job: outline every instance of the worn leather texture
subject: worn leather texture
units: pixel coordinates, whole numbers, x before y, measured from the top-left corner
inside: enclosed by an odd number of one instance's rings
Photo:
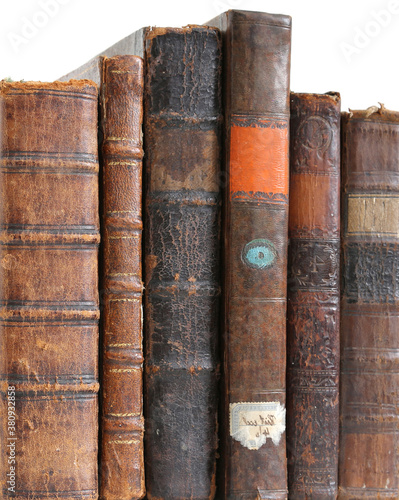
[[[101,268],[102,286],[102,368],[101,411],[102,415],[100,469],[100,498],[107,500],[130,500],[142,498],[145,494],[144,467],[143,371],[142,326],[142,193],[142,160],[143,156],[142,137],[143,103],[143,61],[140,57],[126,55],[103,59],[101,94],[101,120],[102,142],[101,149],[102,189],[102,248],[103,264]]]
[[[219,181],[221,116],[221,42],[218,30],[192,26],[185,28],[154,28],[145,33],[145,201],[144,205],[145,299],[145,455],[147,496],[154,499],[213,499],[216,487],[215,478],[217,441],[217,418],[219,362],[217,353],[220,288],[220,185]]]
[[[221,431],[220,498],[250,500],[267,498],[284,499],[287,495],[286,451],[285,440],[286,310],[286,284],[288,225],[288,150],[291,19],[287,16],[232,10],[208,22],[209,26],[217,26],[222,30],[224,53],[225,151],[225,169],[227,176],[224,222],[224,296],[223,357],[223,397],[221,415]]]
[[[97,119],[98,91],[93,82],[85,80],[62,83],[21,82],[0,84],[0,194],[1,204],[0,277],[1,285],[0,336],[0,435],[1,439],[0,462],[1,497],[23,499],[98,499],[97,441],[98,435],[98,321],[99,317],[98,284],[98,248],[99,240]],[[15,412],[15,429],[10,428],[10,410]],[[15,467],[14,493],[12,489],[11,467]],[[11,442],[14,446],[14,464],[11,448]]]
[[[341,357],[341,426],[339,469],[339,499],[378,498],[399,499],[399,445],[398,408],[399,374],[398,367],[399,339],[399,257],[398,248],[399,226],[399,113],[373,107],[365,111],[355,111],[342,115],[342,217],[343,227],[342,250]]]
[[[330,500],[336,498],[338,489],[339,378],[339,304],[340,240],[340,95],[335,93],[319,94],[293,94],[291,96],[290,139],[290,182],[287,336],[287,443],[289,498],[301,500],[309,499]]]

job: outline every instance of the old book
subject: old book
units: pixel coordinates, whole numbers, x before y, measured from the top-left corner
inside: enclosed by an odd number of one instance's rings
[[[102,369],[101,410],[100,497],[105,500],[128,500],[142,498],[145,494],[144,471],[144,433],[142,367],[143,363],[142,340],[142,266],[141,262],[142,206],[142,167],[143,67],[142,58],[126,55],[103,59],[101,86],[101,120],[102,142],[101,148],[102,196],[102,265],[100,271],[103,304],[101,328]]]
[[[0,442],[0,481],[2,498],[66,499],[84,498],[94,500],[98,498],[97,475],[98,407],[98,304],[97,253],[99,244],[97,122],[98,90],[91,81],[52,82],[0,83],[0,194],[2,206],[0,218],[1,232],[0,249],[1,253],[0,368],[1,385]]]
[[[343,227],[342,250],[341,353],[341,382],[340,386],[341,424],[339,468],[339,499],[375,498],[397,499],[399,495],[399,427],[398,423],[399,367],[399,271],[399,113],[388,111],[383,106],[342,114],[342,217]]]
[[[146,155],[145,182],[145,262],[146,350],[146,468],[148,492],[152,498],[172,498],[212,499],[215,494],[215,478],[217,439],[218,368],[217,347],[220,286],[219,277],[220,203],[219,184],[221,115],[221,42],[219,33],[215,28],[190,27],[181,29],[154,29],[146,35],[145,135]]]
[[[289,237],[288,268],[287,352],[287,446],[289,499],[332,499],[337,497],[339,410],[338,386],[339,376],[339,299],[340,231],[340,97],[337,93],[320,94],[299,94],[291,93],[290,141]]]
[[[134,54],[143,56],[145,63],[145,145],[144,179],[145,183],[144,217],[145,255],[145,441],[146,447],[145,460],[147,498],[179,498],[212,499],[216,488],[215,476],[217,440],[218,368],[217,346],[220,287],[219,268],[220,211],[221,53],[221,42],[218,30],[195,26],[185,28],[145,28],[127,37],[102,53],[107,56],[118,54]],[[82,76],[99,80],[101,72],[100,58],[96,57],[64,78]]]
[[[286,289],[288,210],[288,172],[289,92],[291,21],[289,16],[231,10],[208,22],[222,29],[224,52],[225,155],[227,182],[225,201],[224,250],[225,267],[224,272],[224,328],[223,335],[224,383],[221,424],[221,472],[220,477],[222,498],[239,499],[285,499],[287,494],[286,450],[285,439],[286,337]]]

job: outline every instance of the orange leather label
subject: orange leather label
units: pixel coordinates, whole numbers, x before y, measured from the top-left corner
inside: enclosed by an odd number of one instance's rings
[[[264,193],[269,195],[280,194],[285,198],[288,194],[288,180],[289,176],[288,159],[288,123],[273,125],[273,122],[266,121],[252,126],[232,125],[230,140],[230,196],[236,198],[246,194]]]

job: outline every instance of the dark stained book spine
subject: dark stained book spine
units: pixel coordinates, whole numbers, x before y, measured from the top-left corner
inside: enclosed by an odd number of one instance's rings
[[[340,98],[338,94],[293,94],[291,96],[290,141],[290,186],[288,275],[287,346],[287,446],[289,499],[336,499],[338,487],[338,454],[339,408],[338,386],[339,378],[339,304],[340,226]]]
[[[189,27],[184,29],[155,28],[146,32],[145,45],[145,197],[144,212],[145,232],[145,415],[146,421],[145,444],[146,483],[148,498],[165,499],[212,499],[215,494],[215,474],[217,441],[218,367],[217,346],[220,287],[219,276],[220,204],[219,185],[221,110],[221,43],[218,29],[202,27]]]
[[[129,500],[142,498],[145,494],[144,471],[144,432],[142,367],[143,363],[142,340],[142,270],[141,260],[142,210],[142,169],[143,67],[143,61],[140,57],[126,55],[103,59],[101,90],[101,110],[102,149],[101,161],[103,186],[102,199],[102,245],[103,263],[100,273],[103,288],[102,335],[101,445],[100,464],[100,498],[107,500]]]
[[[223,386],[220,483],[222,498],[246,500],[259,499],[285,499],[287,495],[287,483],[285,430],[286,344],[286,288],[288,229],[288,177],[289,93],[291,18],[287,16],[232,10],[209,22],[222,30],[224,51],[225,151],[225,166],[227,177],[224,224],[224,316],[223,347],[224,381]]]
[[[97,442],[98,438],[98,260],[99,228],[98,205],[97,87],[91,81],[0,83],[0,192],[1,202],[0,225],[0,283],[0,472],[1,498],[34,499],[81,499],[94,500],[98,498]]]
[[[339,470],[339,499],[380,498],[399,499],[399,396],[399,168],[399,113],[373,107],[367,110],[344,113],[342,119],[342,211],[343,227],[342,250],[341,359],[341,383],[340,388],[341,424]]]

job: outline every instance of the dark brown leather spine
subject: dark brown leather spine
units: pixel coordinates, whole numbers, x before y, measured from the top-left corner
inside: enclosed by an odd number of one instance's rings
[[[344,113],[342,120],[342,209],[343,229],[342,252],[341,355],[341,424],[339,472],[339,499],[378,498],[399,499],[399,417],[398,413],[399,391],[399,216],[399,113],[373,107],[363,112]]]
[[[98,88],[88,81],[51,82],[0,83],[0,197],[1,201],[0,272],[1,289],[0,330],[0,438],[0,481],[2,498],[32,499],[97,499],[98,377],[98,304],[97,251],[99,240],[98,189],[97,118]]]
[[[286,284],[288,225],[288,170],[289,92],[291,18],[286,16],[232,10],[209,22],[221,28],[224,34],[226,147],[226,170],[228,178],[226,197],[224,248],[225,268],[224,383],[221,446],[222,459],[221,480],[222,498],[246,500],[253,499],[285,499],[287,495],[285,428],[286,330]]]
[[[220,203],[219,188],[221,101],[220,77],[221,73],[221,43],[218,29],[192,26],[183,29],[157,28],[147,31],[145,42],[146,59],[145,108],[145,296],[145,414],[146,419],[145,454],[147,493],[150,499],[212,499],[215,494],[215,474],[217,439],[218,365],[217,346],[220,287],[219,278],[219,237]]]
[[[289,242],[287,333],[287,446],[289,498],[300,499],[331,500],[337,497],[339,410],[338,386],[339,376],[339,281],[340,247],[340,98],[337,93],[322,94],[291,94],[290,149],[290,177]]]
[[[103,190],[102,222],[103,266],[101,275],[103,279],[102,356],[102,438],[100,470],[100,497],[105,500],[129,500],[142,498],[145,494],[144,473],[144,433],[142,381],[142,269],[141,262],[142,208],[142,167],[143,69],[142,59],[135,56],[118,56],[103,59],[101,94],[102,164]]]

